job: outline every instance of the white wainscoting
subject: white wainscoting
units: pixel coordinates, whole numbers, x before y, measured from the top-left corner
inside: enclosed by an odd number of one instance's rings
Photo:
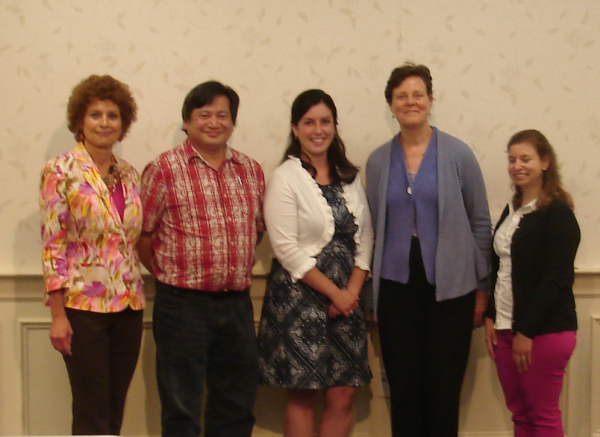
[[[62,357],[52,348],[48,338],[49,310],[41,304],[41,278],[36,276],[0,277],[0,435],[70,435],[70,390]],[[576,284],[576,296],[579,318],[578,345],[569,366],[561,401],[567,433],[571,437],[600,437],[600,334],[600,274],[578,274]],[[460,421],[460,437],[511,437],[512,426],[497,379],[494,366],[485,349],[483,331],[478,329],[474,334],[470,360],[463,390]],[[142,350],[126,406],[123,436],[160,436],[160,404],[156,390],[154,356],[154,344],[151,331],[152,285],[150,280],[147,286],[148,301]],[[382,378],[376,334],[368,347],[374,377],[371,386],[359,390],[356,398],[353,437],[385,437],[390,435],[388,406]],[[257,422],[253,436],[258,437],[282,436],[286,395],[284,390],[262,387],[259,392],[256,408]],[[258,276],[254,281],[252,292],[256,321],[258,321],[264,288],[264,278]]]

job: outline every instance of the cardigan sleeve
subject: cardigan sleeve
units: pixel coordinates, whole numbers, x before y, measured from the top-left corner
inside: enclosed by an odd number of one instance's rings
[[[360,204],[360,209],[357,208],[361,213],[358,219],[360,230],[360,237],[355,256],[355,266],[366,271],[370,271],[374,239],[374,235],[368,201],[362,184],[358,175],[352,183],[353,188],[357,193],[357,200]]]
[[[46,293],[58,290],[67,287],[70,281],[68,270],[67,250],[68,228],[71,221],[70,209],[66,195],[66,189],[67,177],[55,161],[51,161],[46,164],[41,176],[40,191],[40,212],[41,224],[43,273]]]
[[[367,162],[366,167],[366,188],[368,203],[371,213],[371,218],[375,230],[377,227],[379,200],[380,179],[381,171],[381,159],[379,150],[372,153]]]
[[[298,238],[298,205],[294,190],[282,172],[275,171],[269,179],[265,193],[264,206],[264,217],[269,238],[274,254],[285,270],[289,272],[292,279],[296,281],[302,279],[316,264],[316,258],[310,256],[300,248]]]
[[[478,278],[477,289],[489,292],[489,268],[492,246],[492,233],[487,196],[482,172],[474,154],[468,147],[462,155],[460,172],[462,193],[464,204],[472,234],[476,244],[487,264],[488,270],[484,276]]]
[[[514,329],[528,337],[533,337],[537,328],[549,314],[549,310],[566,290],[572,292],[572,286],[574,275],[574,261],[580,239],[580,230],[576,219],[571,209],[565,204],[561,202],[547,207],[543,242],[543,246],[537,256],[542,257],[540,264],[542,268],[536,286],[530,290],[526,290],[526,299],[519,317],[515,322]]]

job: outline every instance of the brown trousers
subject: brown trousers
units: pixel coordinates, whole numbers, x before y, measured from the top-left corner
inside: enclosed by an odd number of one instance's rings
[[[66,312],[74,333],[71,346],[72,356],[64,356],[70,382],[73,400],[72,405],[73,420],[72,425],[72,435],[118,435],[122,424],[125,399],[137,362],[140,350],[143,326],[143,310],[136,311],[129,309],[116,313],[98,313],[67,308]]]

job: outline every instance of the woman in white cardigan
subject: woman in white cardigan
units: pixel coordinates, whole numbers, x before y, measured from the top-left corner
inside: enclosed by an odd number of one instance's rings
[[[284,161],[274,172],[267,185],[264,208],[267,230],[275,256],[269,276],[258,336],[260,355],[260,382],[265,385],[288,388],[289,397],[286,412],[285,437],[314,436],[314,411],[319,390],[325,390],[325,406],[318,429],[318,436],[348,436],[352,422],[352,403],[357,386],[368,384],[371,378],[367,355],[367,335],[364,309],[359,295],[370,266],[373,241],[373,232],[366,198],[356,167],[346,159],[344,144],[337,133],[337,110],[331,97],[321,90],[308,90],[298,96],[292,105],[290,144],[285,152]]]

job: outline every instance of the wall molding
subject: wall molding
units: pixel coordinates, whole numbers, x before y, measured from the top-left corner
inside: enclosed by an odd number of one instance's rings
[[[590,351],[591,359],[590,363],[591,369],[591,378],[590,382],[591,386],[590,413],[590,427],[593,431],[595,428],[594,437],[600,437],[600,421],[596,412],[600,411],[600,370],[597,365],[593,365],[593,363],[598,363],[600,359],[600,314],[591,316],[591,328]]]
[[[31,408],[30,385],[31,376],[29,370],[29,357],[31,332],[37,330],[42,330],[46,332],[50,329],[51,320],[19,320],[20,330],[21,365],[21,371],[22,379],[21,383],[22,387],[22,427],[24,435],[30,435],[30,412]]]
[[[43,287],[44,287],[42,275],[0,275],[0,301],[31,302],[37,301],[41,302],[43,298]],[[596,297],[600,296],[600,272],[576,272],[575,276],[574,293],[576,297]],[[144,275],[144,290],[147,300],[152,301],[154,297],[154,282],[152,276]],[[253,281],[265,281],[264,275],[258,274],[252,276]]]
[[[24,435],[29,435],[35,431],[32,421],[34,407],[34,397],[37,390],[31,385],[33,381],[40,378],[40,374],[33,375],[31,371],[32,364],[31,352],[36,346],[32,340],[33,334],[39,331],[43,331],[44,339],[46,342],[48,333],[51,323],[51,318],[46,319],[22,319],[18,321],[20,334],[19,339],[19,345],[21,352],[21,360],[20,364],[21,374],[22,403],[21,426]],[[61,376],[67,379],[66,383],[61,385],[62,392],[57,394],[57,399],[64,400],[61,396],[68,396],[70,401],[70,388],[68,384],[68,378],[66,369],[59,358]],[[144,335],[152,335],[152,324],[151,320],[143,320]],[[57,378],[56,374],[46,376],[49,378]],[[70,424],[71,419],[70,413],[67,420]],[[66,408],[70,412],[70,405]]]

